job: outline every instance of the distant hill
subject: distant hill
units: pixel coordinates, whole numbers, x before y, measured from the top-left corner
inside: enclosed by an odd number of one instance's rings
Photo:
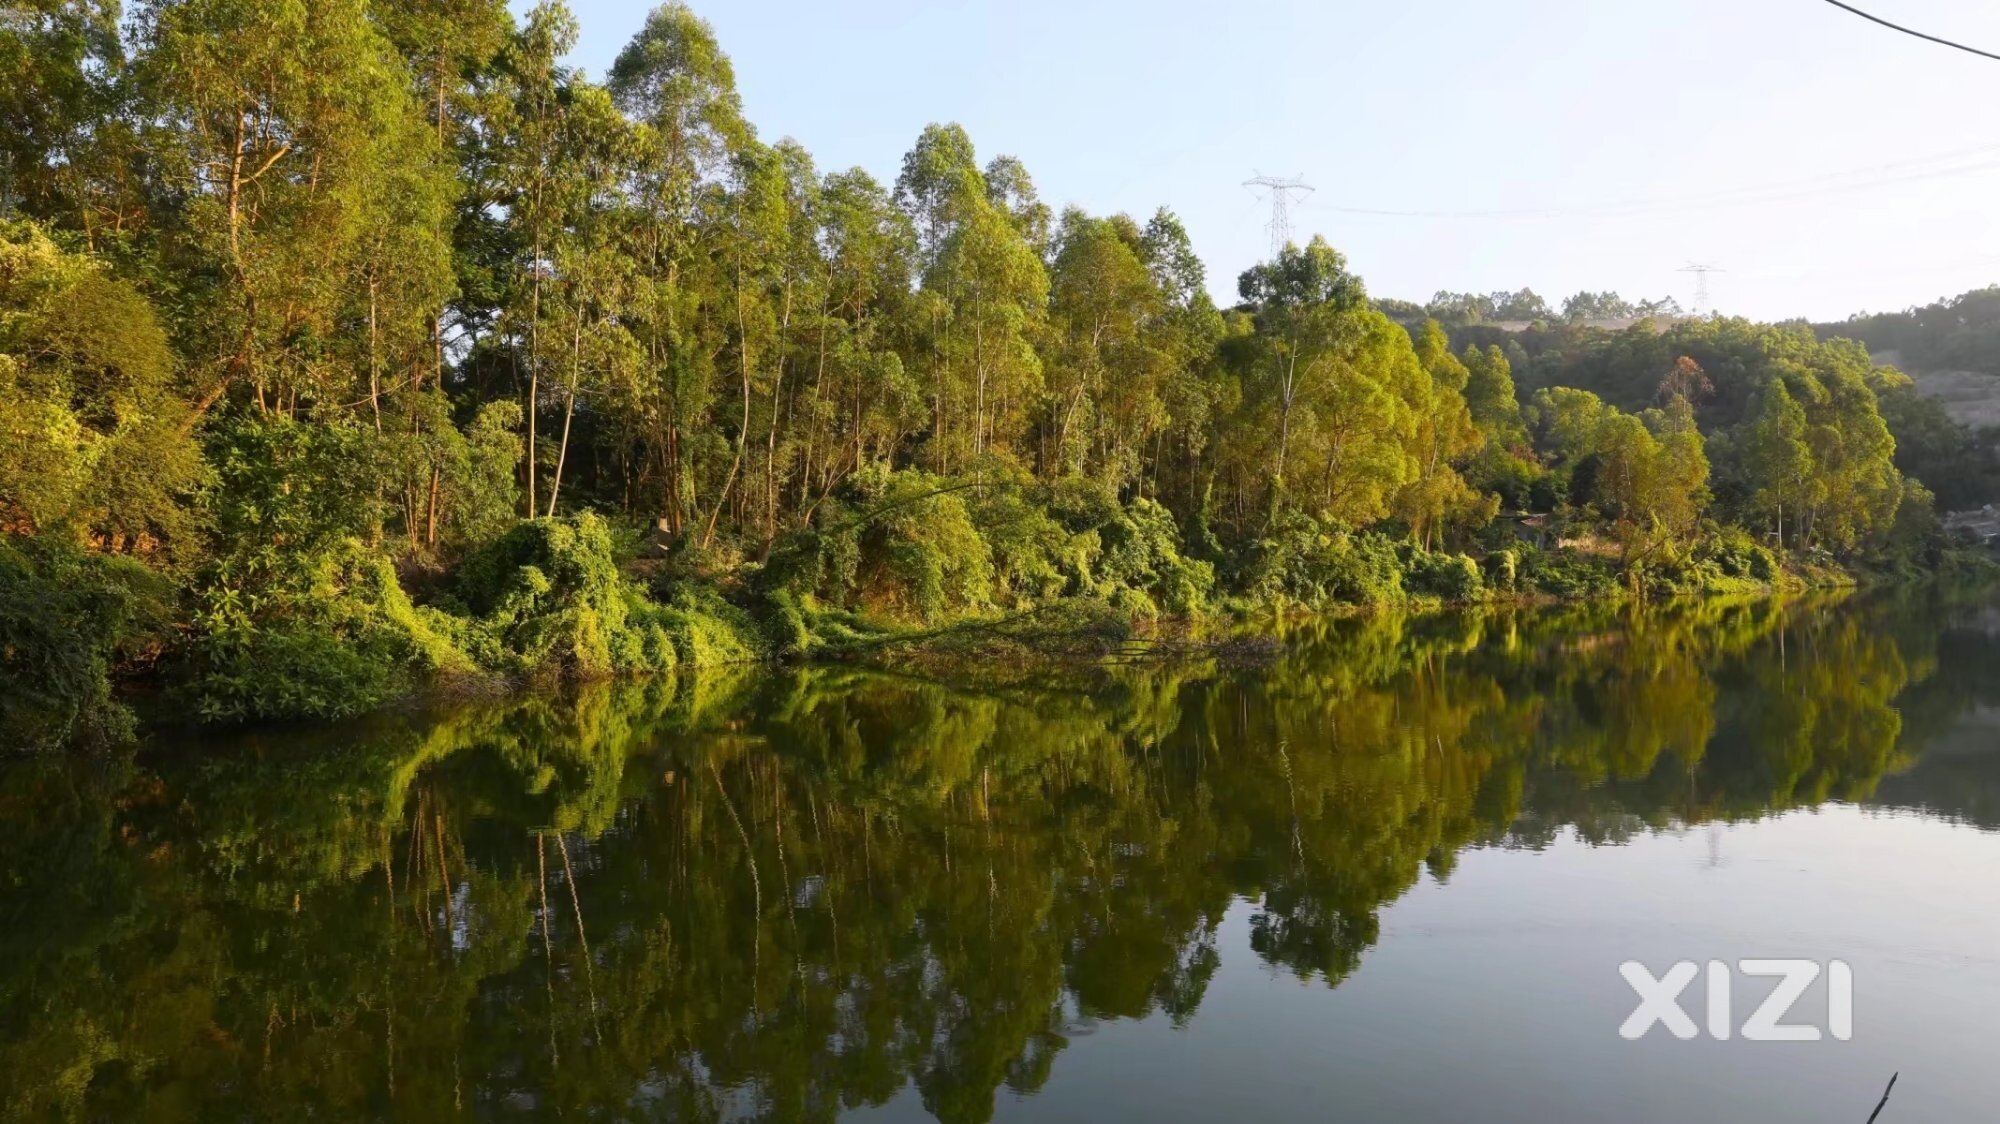
[[[1890,349],[1870,352],[1873,360],[1880,365],[1895,367],[1910,375],[1922,395],[1940,403],[1953,420],[1975,431],[2000,427],[2000,377],[1978,371],[1958,369],[1923,370],[1908,362],[1900,350]]]
[[[2000,425],[2000,286],[1991,286],[1893,313],[1864,313],[1841,321],[1816,324],[1813,329],[1823,339],[1841,337],[1864,343],[1878,363],[1897,367],[1916,379],[1921,393],[1942,403],[1953,418],[1974,429]]]
[[[1622,331],[1649,321],[1656,329],[1665,330],[1679,324],[1694,321],[1702,318],[1681,314],[1650,315],[1603,318],[1588,318],[1560,321],[1567,326],[1612,331]],[[1535,328],[1540,321],[1496,321],[1483,324],[1487,328],[1513,333],[1524,332]]]
[[[1991,286],[1894,313],[1862,313],[1837,322],[1815,324],[1815,329],[1824,339],[1836,336],[1862,341],[1873,351],[1894,351],[1901,355],[1912,369],[1924,371],[1967,370],[2000,377],[2000,286]]]

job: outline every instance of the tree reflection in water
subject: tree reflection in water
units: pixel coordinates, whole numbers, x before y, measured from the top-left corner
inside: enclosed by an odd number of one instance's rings
[[[1443,880],[1468,846],[1540,847],[1570,828],[1588,841],[1876,794],[1878,783],[1933,811],[1991,822],[2000,772],[1973,754],[1927,755],[1993,695],[2000,643],[1962,608],[1902,600],[1856,604],[1713,603],[1640,612],[1581,609],[1350,619],[1293,627],[1271,666],[1100,667],[970,686],[836,666],[616,685],[312,732],[272,732],[223,749],[157,746],[138,762],[17,764],[1,772],[0,1097],[9,1116],[151,1119],[535,1115],[822,1118],[914,1088],[940,1119],[985,1120],[1001,1087],[1030,1092],[1045,1083],[1079,1020],[1195,1017],[1221,955],[1217,926],[1233,902],[1252,902],[1251,950],[1273,966],[1337,986],[1377,941],[1379,912],[1427,872]]]

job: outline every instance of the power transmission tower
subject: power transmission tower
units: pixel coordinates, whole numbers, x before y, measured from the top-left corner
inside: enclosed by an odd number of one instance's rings
[[[1265,176],[1260,173],[1245,182],[1244,186],[1262,190],[1268,195],[1271,207],[1271,219],[1268,227],[1271,239],[1271,256],[1274,261],[1292,240],[1289,207],[1294,198],[1302,200],[1316,190],[1301,177],[1283,177]]]
[[[1694,273],[1696,280],[1693,312],[1696,317],[1707,316],[1710,311],[1710,297],[1709,274],[1714,273],[1727,272],[1723,268],[1710,264],[1692,262],[1676,272]]]

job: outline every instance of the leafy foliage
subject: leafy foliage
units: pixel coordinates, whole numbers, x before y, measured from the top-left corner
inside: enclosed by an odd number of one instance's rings
[[[1823,336],[1859,340],[1875,351],[1891,351],[1913,371],[1960,369],[2000,376],[2000,286],[1990,286],[1896,313],[1857,314],[1842,322],[1815,326]]]
[[[592,513],[572,517],[526,521],[469,557],[456,576],[454,607],[466,614],[451,621],[456,634],[481,666],[519,672],[551,672],[591,679],[617,673],[652,673],[752,659],[758,647],[748,623],[717,600],[685,596],[657,604],[620,570],[609,525]]]
[[[1356,534],[1325,526],[1303,515],[1288,518],[1273,534],[1258,543],[1246,574],[1245,587],[1251,597],[1289,601],[1313,608],[1343,604],[1369,606],[1400,602],[1404,593],[1401,564],[1394,542],[1371,532]]]
[[[167,612],[165,584],[128,559],[82,552],[54,538],[26,538],[0,535],[0,729],[13,744],[0,748],[38,750],[72,744],[100,747],[128,739],[133,731],[133,715],[112,697],[111,668],[120,657],[141,654],[149,638],[164,626]]]
[[[249,590],[222,583],[203,587],[192,624],[194,632],[183,689],[203,721],[218,722],[264,719],[328,719],[358,714],[410,689],[422,675],[471,671],[471,664],[452,642],[450,624],[435,611],[411,605],[388,561],[349,540],[312,555],[283,558],[281,572],[269,572]]]
[[[64,250],[32,224],[0,221],[0,432],[9,438],[0,444],[0,522],[21,531],[81,537],[110,552],[190,556],[198,544],[187,500],[203,473],[198,451],[182,426],[187,409],[176,393],[177,363],[153,306],[133,285],[112,275],[101,261]]]
[[[1616,558],[1620,589],[1641,595],[1739,580],[1696,563],[1709,521],[1767,532],[1785,573],[1918,572],[1944,559],[1929,497],[1974,495],[1990,451],[1912,401],[1908,379],[1805,327],[1672,318],[1669,305],[1580,292],[1556,311],[1534,291],[1437,294],[1428,305],[1373,299],[1338,248],[1316,236],[1240,273],[1235,308],[1217,308],[1189,229],[1168,209],[1139,217],[1049,207],[1020,159],[981,151],[959,124],[927,125],[888,184],[855,169],[822,172],[801,143],[759,139],[715,30],[678,1],[654,9],[599,83],[566,62],[581,29],[561,0],[516,11],[498,0],[152,0],[131,14],[94,2],[42,5],[0,29],[0,531],[132,558],[179,588],[160,668],[210,720],[348,714],[444,675],[604,676],[959,629],[1039,628],[1068,619],[1094,635],[1264,596],[1317,605],[1533,594],[1537,568],[1467,553],[1512,548],[1500,511],[1561,526],[1547,549]],[[1983,299],[1973,295],[1912,329],[1975,349]]]

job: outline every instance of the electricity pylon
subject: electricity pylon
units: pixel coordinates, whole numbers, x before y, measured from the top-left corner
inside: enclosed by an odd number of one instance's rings
[[[1692,262],[1676,271],[1695,274],[1696,282],[1693,312],[1697,317],[1706,316],[1710,311],[1710,297],[1709,274],[1727,271],[1720,267],[1710,264]]]
[[[1268,228],[1271,240],[1271,256],[1274,261],[1292,240],[1289,207],[1295,196],[1301,200],[1315,190],[1301,177],[1281,177],[1267,176],[1260,174],[1245,182],[1244,186],[1262,190],[1268,194],[1271,207],[1271,217]]]

